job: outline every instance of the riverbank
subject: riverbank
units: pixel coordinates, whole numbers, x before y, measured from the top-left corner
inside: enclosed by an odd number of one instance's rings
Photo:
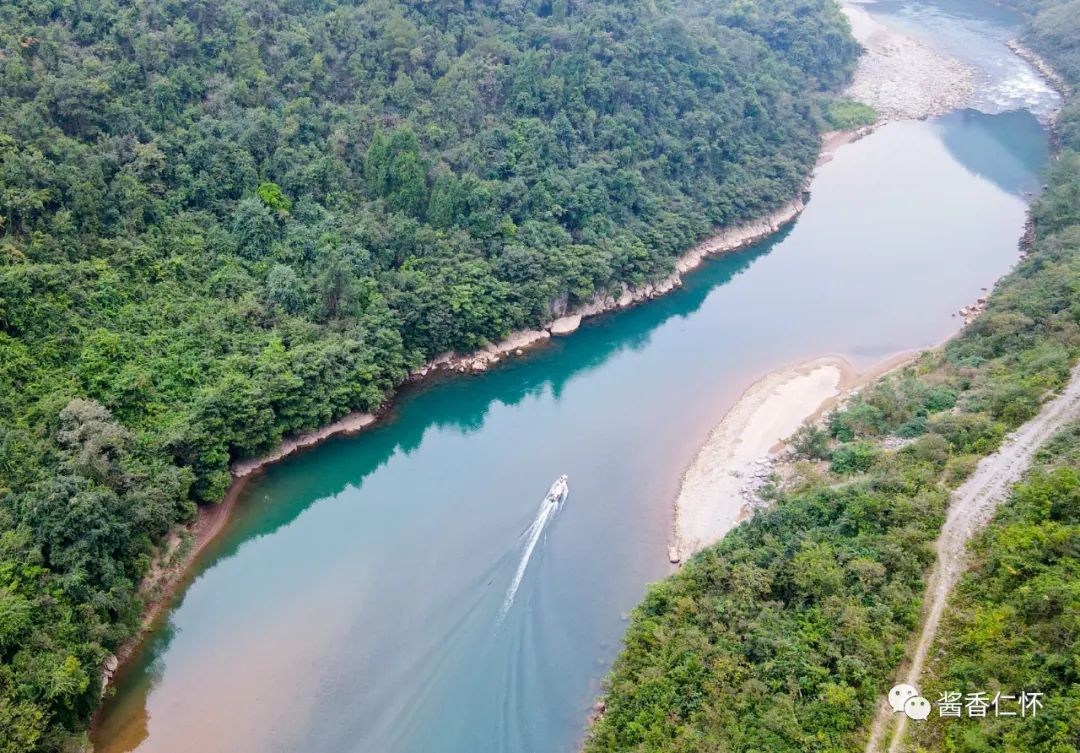
[[[214,506],[199,508],[196,520],[172,535],[140,587],[146,605],[139,632],[106,661],[101,674],[102,695],[141,644],[144,636],[163,615],[199,556],[224,528],[248,481],[265,468],[303,450],[312,448],[331,438],[359,433],[376,424],[393,403],[393,395],[377,413],[354,412],[315,430],[290,437],[265,455],[235,461],[230,468],[233,480],[223,500]],[[472,354],[443,353],[409,375],[408,382],[416,383],[441,372],[480,373],[506,358],[522,355],[553,337],[569,335],[578,329],[584,319],[627,308],[669,293],[682,285],[682,276],[700,267],[706,258],[732,252],[766,239],[796,219],[806,205],[806,194],[813,176],[811,172],[797,197],[759,220],[726,228],[693,247],[677,259],[673,273],[659,281],[637,288],[624,287],[620,293],[598,296],[582,306],[569,311],[564,305],[555,307],[555,317],[545,328],[515,332],[503,341],[488,345]],[[841,146],[869,134],[872,129],[865,128],[849,132],[824,133],[817,166],[826,163]]]
[[[465,355],[446,353],[434,359],[413,373],[412,377],[417,380],[439,371],[451,371],[460,373],[484,371],[505,358],[523,355],[525,351],[542,343],[551,337],[566,336],[576,331],[585,319],[631,307],[640,303],[658,298],[682,286],[684,275],[698,268],[707,258],[733,252],[767,239],[795,220],[805,208],[814,174],[813,170],[804,180],[802,188],[795,198],[760,219],[724,228],[684,253],[675,262],[675,270],[666,277],[638,288],[624,284],[621,290],[598,295],[581,306],[568,310],[565,302],[552,308],[556,318],[542,329],[517,331],[501,342],[488,345],[474,353]],[[822,134],[822,143],[815,169],[828,162],[839,148],[871,133],[874,127],[864,127],[850,131],[832,131]]]
[[[162,614],[198,557],[210,542],[214,540],[227,523],[249,477],[258,471],[303,449],[313,447],[334,436],[345,436],[363,431],[377,421],[377,415],[355,411],[319,429],[287,438],[276,448],[265,455],[235,462],[231,468],[233,480],[223,499],[215,505],[199,508],[194,522],[170,535],[163,552],[152,565],[140,586],[146,605],[138,632],[113,655],[108,658],[101,672],[101,692],[103,697],[115,675],[133,655],[145,636]]]
[[[913,359],[916,354],[904,353],[879,363],[869,370],[858,372],[844,357],[831,355],[790,366],[766,375],[748,388],[712,432],[683,475],[676,501],[672,543],[669,549],[669,561],[678,563],[714,543],[763,503],[758,494],[771,474],[774,462],[781,456],[785,442],[802,425],[817,418],[835,406],[846,394]]]
[[[1011,51],[1032,66],[1046,80],[1048,84],[1064,98],[1071,96],[1071,88],[1064,78],[1040,55],[1018,40],[1010,40],[1007,44]]]
[[[684,474],[676,500],[669,560],[675,565],[719,539],[763,503],[758,492],[765,486],[786,440],[801,426],[828,411],[846,394],[911,360],[916,354],[902,354],[860,374],[841,356],[825,356],[768,374],[749,388],[714,429]],[[962,106],[971,95],[973,76],[970,68],[882,25],[856,4],[845,3],[844,9],[852,23],[854,35],[867,49],[848,95],[873,106],[884,120],[923,118]],[[1063,80],[1041,57],[1014,40],[1008,48],[1031,65],[1064,96],[1069,92]],[[958,312],[967,326],[984,311],[988,298],[984,296]],[[1030,239],[1030,223],[1020,243],[1022,259]],[[883,104],[879,97],[894,97],[891,104]]]

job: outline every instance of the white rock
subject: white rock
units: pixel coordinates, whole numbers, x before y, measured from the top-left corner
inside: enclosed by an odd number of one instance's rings
[[[562,336],[570,334],[576,331],[580,326],[582,319],[581,314],[574,314],[557,319],[550,325],[549,330],[550,334],[554,336]]]

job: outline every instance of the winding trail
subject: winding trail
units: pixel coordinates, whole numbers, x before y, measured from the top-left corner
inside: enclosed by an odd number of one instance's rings
[[[949,594],[967,567],[967,542],[988,523],[1000,503],[1006,499],[1013,485],[1020,480],[1038,448],[1066,423],[1080,415],[1080,364],[1074,367],[1065,390],[1045,405],[1038,415],[1007,436],[999,450],[981,460],[972,476],[955,491],[936,545],[937,562],[928,582],[924,602],[923,628],[906,671],[901,668],[898,681],[917,686],[929,649],[933,643]],[[893,712],[883,696],[864,753],[879,753]],[[887,753],[900,753],[903,743],[907,717],[899,713]]]

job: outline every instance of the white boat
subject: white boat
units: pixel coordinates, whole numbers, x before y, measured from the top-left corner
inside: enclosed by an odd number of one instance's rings
[[[549,490],[544,501],[553,502],[557,505],[561,505],[567,497],[569,492],[568,485],[568,476],[564,474],[559,477]]]

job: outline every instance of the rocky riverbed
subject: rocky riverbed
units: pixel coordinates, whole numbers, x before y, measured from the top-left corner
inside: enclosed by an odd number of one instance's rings
[[[872,106],[883,120],[919,119],[939,115],[966,105],[974,94],[975,70],[968,65],[934,50],[921,42],[889,28],[878,22],[860,4],[848,3],[844,7],[855,36],[866,50],[860,61],[852,83],[845,92],[846,96]]]

